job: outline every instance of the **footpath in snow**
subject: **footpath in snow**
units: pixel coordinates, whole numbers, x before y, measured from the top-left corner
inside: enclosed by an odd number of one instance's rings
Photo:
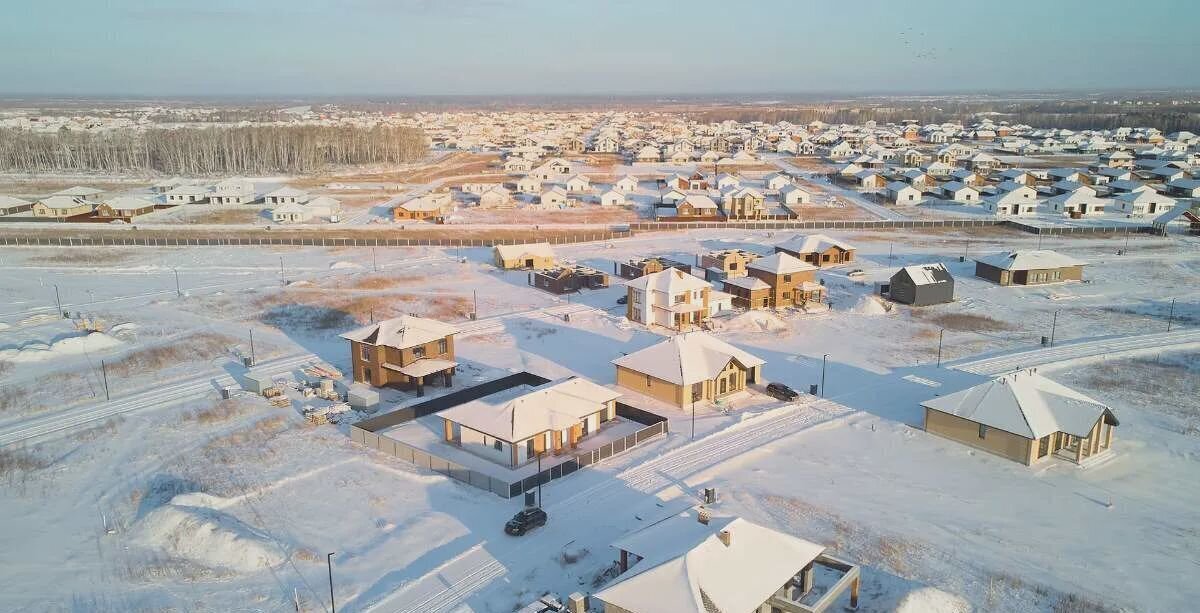
[[[1070,365],[1091,359],[1144,354],[1200,348],[1200,329],[1183,329],[1170,332],[1130,335],[1069,342],[1051,347],[1046,347],[978,359],[971,359],[948,364],[952,368],[986,376],[996,376],[1019,369],[1049,365],[1062,366]]]

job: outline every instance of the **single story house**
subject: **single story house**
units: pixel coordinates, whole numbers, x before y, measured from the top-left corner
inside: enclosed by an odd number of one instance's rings
[[[954,278],[946,267],[940,263],[907,266],[902,268],[891,276],[888,286],[888,296],[893,301],[914,306],[924,306],[954,302]]]
[[[1038,374],[1033,370],[1024,370],[960,391],[923,402],[925,431],[1027,465],[1033,465],[1054,456],[1077,463],[1111,448],[1114,428],[1120,424],[1111,409],[1098,401]]]
[[[676,335],[649,347],[618,358],[612,362],[616,368],[617,385],[684,409],[693,402],[711,401],[744,390],[748,384],[761,382],[763,360],[703,331],[697,331]]]
[[[135,217],[155,211],[155,204],[151,201],[135,197],[115,197],[107,200],[96,206],[95,213],[96,218],[129,220]]]
[[[37,201],[32,205],[31,210],[34,217],[46,217],[62,219],[84,215],[90,215],[94,210],[95,204],[82,198],[67,196],[53,196]]]
[[[1025,250],[991,255],[976,259],[976,276],[1001,285],[1030,285],[1082,280],[1082,272],[1085,262],[1063,255],[1051,250]]]
[[[813,265],[820,267],[831,266],[848,263],[854,261],[856,248],[848,243],[820,234],[798,235],[786,241],[775,246],[775,251],[787,253]]]
[[[504,269],[545,269],[555,267],[555,255],[549,243],[537,243],[514,245],[495,245],[494,250],[494,262],[497,267]]]
[[[12,215],[24,212],[28,212],[32,210],[33,204],[32,202],[9,196],[0,195],[0,216],[7,215]]]

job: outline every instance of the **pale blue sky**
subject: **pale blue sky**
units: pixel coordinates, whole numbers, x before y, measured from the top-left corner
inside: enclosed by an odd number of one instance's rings
[[[1199,87],[1197,27],[1200,22],[1200,1],[1020,0],[837,0],[696,0],[673,2],[643,0],[85,0],[3,1],[0,11],[0,94],[286,96],[465,94],[546,94],[912,92]]]

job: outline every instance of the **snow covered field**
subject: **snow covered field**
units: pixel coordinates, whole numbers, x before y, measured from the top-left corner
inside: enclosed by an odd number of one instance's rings
[[[1052,329],[1057,342],[1159,331],[1200,327],[1200,241],[1135,237],[1123,257],[1124,238],[1042,238],[1042,245],[1088,261],[1084,283],[1024,288],[1002,288],[972,277],[971,257],[1038,243],[1036,237],[989,228],[972,234],[909,231],[836,234],[858,246],[863,278],[847,278],[844,268],[822,271],[833,306],[829,313],[748,313],[720,319],[716,334],[765,359],[765,377],[803,390],[820,381],[825,360],[826,399],[787,404],[745,394],[724,407],[698,410],[693,441],[691,412],[672,411],[669,435],[545,487],[549,525],[519,539],[503,535],[502,524],[521,505],[351,444],[344,425],[310,426],[297,412],[249,395],[221,401],[214,380],[240,371],[240,357],[253,352],[258,361],[317,358],[345,372],[349,354],[338,334],[356,325],[409,312],[461,323],[458,386],[520,368],[548,376],[578,374],[611,384],[612,359],[656,342],[658,335],[624,320],[620,285],[561,298],[530,288],[523,272],[498,273],[487,249],[11,249],[0,252],[0,435],[47,416],[76,414],[111,399],[197,380],[211,392],[152,403],[0,447],[1,579],[22,589],[0,591],[0,611],[258,611],[327,610],[325,555],[331,551],[338,611],[511,611],[544,592],[595,591],[614,559],[611,540],[691,503],[703,487],[719,488],[717,509],[830,546],[835,555],[864,564],[862,611],[949,611],[961,598],[980,611],[1085,611],[1101,605],[1136,611],[1188,611],[1200,592],[1187,578],[1200,572],[1199,414],[1196,348],[1042,365],[1042,372],[1110,404],[1121,422],[1111,460],[1083,469],[1062,463],[1029,469],[920,432],[920,401],[982,380],[980,375],[937,367],[940,332],[942,362],[1035,348]],[[560,257],[611,271],[614,261],[660,253],[687,261],[710,249],[744,248],[765,252],[792,233],[717,231],[639,234],[630,239],[557,248]],[[871,294],[899,265],[944,261],[957,278],[956,303],[922,309],[886,305]]]

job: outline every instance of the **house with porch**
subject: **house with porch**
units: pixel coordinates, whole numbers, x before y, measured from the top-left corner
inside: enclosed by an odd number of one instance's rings
[[[616,385],[684,409],[694,402],[712,401],[745,390],[748,384],[763,382],[762,367],[765,361],[701,330],[676,335],[644,349],[623,356],[612,361],[616,369]]]
[[[1078,464],[1111,449],[1114,428],[1120,424],[1110,408],[1096,400],[1038,374],[1034,368],[1017,372],[950,394],[934,398],[921,403],[925,411],[924,428],[927,432],[1030,466],[1042,463],[1054,457]]]
[[[784,205],[805,205],[812,203],[812,193],[801,186],[789,183],[780,190],[780,198]]]
[[[818,267],[834,266],[854,262],[856,248],[848,243],[827,236],[823,234],[813,234],[811,235],[798,235],[775,246],[775,251],[786,253]]]
[[[288,186],[284,186],[267,193],[264,197],[264,203],[269,206],[273,206],[285,204],[301,204],[307,202],[310,197],[306,191]]]
[[[620,263],[616,270],[619,276],[626,279],[635,279],[648,274],[659,272],[668,268],[677,268],[686,272],[690,271],[691,265],[662,257],[651,257],[649,258],[631,259],[625,262]]]
[[[1004,286],[1011,285],[1035,285],[1082,280],[1082,269],[1087,263],[1051,250],[1025,250],[990,255],[976,259],[976,276]]]
[[[717,612],[762,613],[824,613],[833,609],[848,592],[849,610],[858,608],[861,574],[858,566],[827,555],[824,546],[735,517],[713,517],[707,508],[679,514],[642,528],[611,544],[619,553],[617,578],[593,595],[594,606],[604,613],[712,613]],[[819,566],[822,585],[816,586]]]
[[[164,194],[164,198],[167,203],[177,205],[202,203],[208,200],[210,191],[206,186],[197,185],[184,184],[171,189]]]
[[[740,249],[725,249],[707,252],[701,256],[700,266],[705,269],[707,278],[709,271],[714,271],[717,277],[722,278],[746,276],[747,267],[751,262],[763,256],[757,253]]]
[[[1153,188],[1125,193],[1117,194],[1112,200],[1115,205],[1116,210],[1127,215],[1134,216],[1154,215],[1166,212],[1174,208],[1176,203],[1175,199],[1156,192]]]
[[[42,217],[64,219],[90,215],[94,210],[96,205],[92,202],[79,197],[63,196],[52,196],[34,202],[30,210],[34,217]]]
[[[706,281],[675,268],[668,268],[661,271],[644,275],[626,282],[627,294],[626,315],[629,320],[649,326],[656,325],[675,330],[683,330],[699,326],[710,318],[710,295],[711,287]]]
[[[766,214],[765,198],[763,194],[754,188],[738,188],[727,192],[724,196],[724,209],[727,217],[731,219],[758,219]]]
[[[615,418],[616,400],[621,394],[614,390],[579,377],[569,378],[536,386],[521,385],[438,412],[443,422],[443,441],[507,467],[515,468],[537,460],[540,455],[547,453],[557,455],[575,449],[580,441],[594,435]]]
[[[406,315],[359,328],[341,335],[350,345],[353,381],[379,387],[395,387],[414,391],[419,395],[423,395],[425,385],[439,382],[450,388],[457,363],[454,359],[454,336],[458,331],[455,326],[431,319]]]
[[[127,220],[155,211],[155,204],[148,200],[136,197],[116,197],[108,199],[96,206],[95,211],[95,217],[100,219]]]
[[[433,197],[431,194],[425,194],[411,199],[393,208],[393,217],[394,221],[418,220],[439,220],[444,218],[452,208],[452,203],[443,199]]]
[[[749,263],[745,277],[725,279],[723,291],[733,295],[733,307],[748,309],[779,308],[806,304],[812,302],[823,302],[826,295],[825,287],[815,280],[817,267],[786,253],[778,252],[770,256],[759,258]]]

